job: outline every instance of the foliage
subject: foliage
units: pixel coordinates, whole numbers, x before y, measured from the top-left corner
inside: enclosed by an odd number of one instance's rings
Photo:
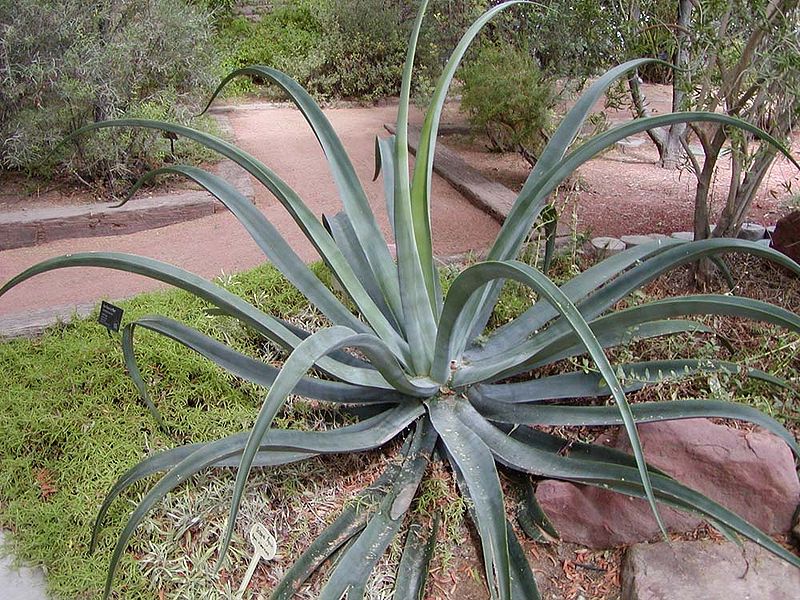
[[[608,3],[601,0],[546,0],[535,4],[512,7],[487,28],[487,36],[492,43],[507,44],[528,50],[542,71],[550,77],[558,77],[574,80],[583,80],[596,74],[619,60],[619,50],[615,34],[617,24]],[[500,4],[503,0],[493,0],[490,4]]]
[[[153,133],[133,132],[103,135],[56,148],[57,144],[71,131],[94,121],[125,116],[184,121],[211,84],[213,57],[205,50],[209,45],[210,29],[207,17],[178,0],[131,0],[99,3],[95,10],[88,10],[82,1],[2,0],[0,4],[0,70],[5,74],[0,81],[0,168],[47,176],[73,172],[85,181],[112,185],[117,178],[131,180],[172,158],[169,143]],[[178,160],[187,160],[185,144],[175,146]]]
[[[227,73],[236,69],[255,64],[268,65],[282,70],[299,81],[307,82],[321,61],[320,44],[322,44],[324,27],[320,14],[320,3],[309,0],[294,0],[277,4],[270,12],[265,14],[257,21],[252,21],[240,16],[228,16],[218,20],[215,43],[222,58],[222,72]],[[245,78],[232,83],[226,94],[233,95],[251,93],[258,89],[257,85]]]
[[[326,33],[320,44],[321,63],[314,71],[309,83],[310,89],[321,97],[352,98],[371,100],[398,94],[402,70],[400,66],[404,55],[407,30],[407,3],[397,0],[386,2],[375,0],[328,0],[322,7],[323,28]]]
[[[481,47],[473,61],[463,67],[460,74],[463,83],[461,109],[469,115],[471,125],[476,129],[485,131],[496,150],[519,152],[533,167],[551,132],[552,113],[557,96],[552,82],[545,79],[529,52],[507,45],[487,44]]]
[[[318,138],[340,192],[344,211],[327,219],[328,229],[275,173],[231,144],[189,128],[158,121],[131,119],[92,124],[78,133],[133,125],[192,138],[238,163],[277,196],[319,252],[351,302],[345,306],[301,261],[259,210],[222,179],[195,167],[175,165],[148,174],[178,173],[200,183],[230,209],[277,268],[333,323],[312,333],[268,314],[228,291],[176,267],[147,258],[116,253],[81,253],[54,258],[29,268],[0,288],[0,294],[34,275],[62,267],[97,266],[133,272],[169,283],[196,295],[290,353],[281,368],[249,356],[181,322],[159,315],[127,322],[122,335],[125,364],[145,403],[165,427],[172,422],[158,413],[134,354],[134,331],[149,330],[179,342],[246,381],[269,388],[252,428],[208,443],[190,444],[152,454],[123,475],[103,502],[95,527],[92,546],[103,540],[102,525],[120,493],[143,478],[166,471],[137,504],[112,553],[105,593],[110,595],[116,571],[135,529],[154,505],[186,478],[214,465],[238,468],[227,528],[220,541],[219,558],[224,562],[251,471],[323,455],[364,451],[402,438],[402,451],[377,482],[363,493],[367,502],[347,508],[284,575],[272,598],[287,598],[336,553],[319,598],[361,597],[373,567],[398,534],[430,462],[440,455],[451,467],[480,536],[491,598],[538,598],[534,577],[506,515],[497,464],[512,471],[603,487],[648,500],[659,523],[656,503],[701,514],[728,535],[742,534],[799,568],[799,559],[736,515],[646,464],[635,422],[705,416],[746,419],[772,430],[798,452],[796,440],[777,422],[747,407],[713,399],[629,405],[625,394],[673,375],[740,370],[736,364],[715,360],[650,361],[612,365],[604,352],[635,335],[642,339],[712,329],[681,317],[696,315],[736,315],[800,332],[800,316],[771,304],[730,295],[696,295],[645,303],[614,311],[619,302],[665,271],[699,258],[733,251],[763,256],[799,274],[799,265],[767,247],[738,240],[659,241],[616,255],[559,286],[540,271],[515,259],[553,190],[580,165],[619,140],[650,128],[693,120],[736,126],[778,144],[753,125],[715,113],[666,114],[621,125],[568,150],[590,109],[614,80],[646,62],[635,60],[610,70],[594,82],[555,131],[520,193],[486,260],[462,270],[443,295],[432,251],[429,211],[433,155],[439,118],[451,80],[472,39],[503,6],[488,11],[470,27],[447,64],[426,113],[413,172],[409,170],[407,130],[414,52],[425,6],[424,2],[412,31],[402,82],[396,137],[378,141],[378,151],[398,257],[395,264],[346,153],[324,114],[300,85],[273,68],[249,67],[228,76],[255,75],[282,86],[301,110]],[[361,417],[355,423],[322,431],[279,426],[276,416],[292,394],[336,405],[355,405]],[[630,439],[633,456],[543,433],[532,426],[579,424],[623,425]],[[532,307],[502,327],[483,335],[501,286],[508,279],[529,287],[538,297]],[[406,553],[423,560],[401,560],[395,598],[418,598],[424,587],[428,552]],[[596,369],[549,376],[538,370],[586,351]],[[610,396],[616,406],[570,407],[572,398]],[[780,385],[789,385],[753,368],[745,374]],[[436,529],[420,523],[425,539]]]
[[[331,99],[347,98],[369,101],[398,95],[402,72],[399,66],[405,53],[405,41],[409,33],[410,5],[404,1],[380,2],[375,0],[284,0],[255,22],[239,17],[229,17],[219,20],[216,42],[222,56],[224,72],[255,64],[269,66],[284,71],[302,84],[318,98]],[[421,33],[417,64],[417,89],[424,92],[432,83],[464,27],[475,16],[481,2],[477,0],[435,0],[432,4],[432,17]],[[236,80],[226,90],[226,94],[250,93],[258,89],[250,80]]]

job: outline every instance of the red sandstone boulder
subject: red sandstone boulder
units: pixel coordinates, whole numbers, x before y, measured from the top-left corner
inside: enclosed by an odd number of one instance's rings
[[[771,237],[771,247],[790,257],[795,261],[800,263],[800,211],[795,211],[787,215],[777,221],[774,232]]]
[[[792,453],[782,440],[764,430],[746,431],[715,424],[705,418],[639,425],[639,433],[648,462],[671,475],[684,484],[708,496],[768,533],[786,533],[792,526],[792,516],[800,501],[800,486]],[[536,493],[537,498],[563,540],[597,548],[636,543],[658,538],[660,534],[647,502],[597,488],[547,480],[538,485]],[[661,515],[668,529],[675,531],[691,531],[701,522],[693,515],[661,506]],[[623,431],[614,439],[602,439],[597,441],[629,452],[630,445]]]

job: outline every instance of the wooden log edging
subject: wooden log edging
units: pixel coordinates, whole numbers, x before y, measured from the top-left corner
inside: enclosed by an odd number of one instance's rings
[[[120,208],[113,208],[113,204],[98,203],[30,209],[0,213],[0,251],[32,246],[64,239],[128,234],[212,215],[225,210],[224,206],[210,194],[202,190],[188,190],[179,192],[157,194],[144,197],[136,197]],[[233,184],[235,188],[250,199],[254,199],[254,192],[248,175],[229,160],[223,160],[214,169],[215,173]],[[225,122],[220,123],[225,129]]]

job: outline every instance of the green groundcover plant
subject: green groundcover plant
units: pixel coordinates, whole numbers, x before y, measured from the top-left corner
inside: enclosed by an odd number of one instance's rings
[[[0,293],[37,274],[64,267],[99,266],[141,274],[192,292],[290,353],[281,368],[259,361],[175,320],[153,315],[125,324],[122,337],[126,365],[144,401],[159,420],[134,357],[134,331],[139,326],[177,341],[241,378],[269,388],[252,429],[211,442],[189,444],[151,455],[121,476],[100,509],[93,533],[94,548],[106,513],[119,495],[136,482],[164,472],[134,509],[113,550],[104,596],[111,594],[116,569],[136,527],[157,502],[192,475],[215,465],[238,467],[227,529],[220,543],[219,560],[224,561],[250,470],[304,460],[317,455],[365,451],[404,438],[400,458],[332,523],[284,575],[271,597],[288,598],[316,572],[325,571],[320,599],[361,598],[372,569],[400,530],[430,461],[443,460],[450,465],[480,537],[488,588],[492,598],[539,598],[534,577],[506,515],[498,465],[512,471],[597,486],[649,501],[657,522],[659,504],[700,514],[728,537],[745,536],[799,568],[800,560],[739,516],[646,464],[635,423],[703,416],[742,419],[759,424],[782,438],[798,455],[798,443],[779,423],[751,408],[710,398],[628,405],[625,394],[666,378],[703,371],[741,371],[736,364],[711,360],[652,361],[612,365],[604,351],[631,339],[710,330],[686,315],[734,315],[800,331],[798,315],[765,302],[728,295],[703,294],[658,300],[614,311],[615,304],[661,274],[680,265],[733,251],[765,257],[799,274],[798,264],[768,248],[739,240],[659,241],[614,255],[558,287],[543,272],[514,259],[546,205],[549,194],[581,164],[622,138],[649,129],[686,121],[707,121],[740,128],[778,144],[758,128],[724,115],[705,113],[669,114],[630,122],[568,149],[592,107],[614,80],[645,61],[632,61],[608,71],[585,92],[554,133],[527,180],[485,261],[464,269],[443,294],[432,250],[429,210],[432,166],[438,122],[450,82],[468,46],[485,24],[509,4],[491,8],[468,29],[448,61],[426,114],[415,166],[410,171],[407,139],[409,99],[415,49],[426,4],[424,0],[413,28],[405,65],[395,136],[376,141],[376,175],[382,171],[397,257],[393,260],[349,159],[323,112],[297,83],[277,70],[257,65],[230,74],[219,88],[236,76],[252,75],[279,85],[300,109],[320,142],[341,196],[344,211],[322,222],[274,172],[232,144],[190,128],[157,121],[130,119],[96,123],[75,134],[110,127],[141,127],[187,136],[237,163],[267,187],[292,215],[349,298],[343,304],[299,258],[258,209],[224,180],[199,168],[175,165],[148,174],[175,173],[199,183],[228,207],[276,267],[330,320],[331,326],[312,333],[263,312],[223,288],[176,267],[141,256],[106,252],[73,254],[44,261],[7,282]],[[325,431],[287,430],[272,425],[290,393],[350,408],[359,416],[355,423]],[[398,568],[395,599],[422,597],[436,526],[412,524]],[[623,425],[630,439],[633,455],[544,433],[536,425]],[[518,317],[488,333],[484,330],[504,280],[530,287],[539,299]],[[543,376],[544,366],[588,352],[597,369]],[[616,406],[578,406],[572,399],[609,396]],[[785,386],[785,382],[755,369],[743,369],[749,376]],[[545,532],[551,528],[530,505],[534,520]]]

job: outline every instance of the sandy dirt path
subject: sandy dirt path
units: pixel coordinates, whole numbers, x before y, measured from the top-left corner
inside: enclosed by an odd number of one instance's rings
[[[222,214],[129,235],[64,240],[33,247],[0,252],[0,281],[5,281],[35,263],[54,256],[81,251],[119,251],[144,255],[169,262],[209,278],[253,267],[265,260],[260,251],[229,213]],[[228,112],[238,144],[264,162],[296,190],[316,214],[339,212],[340,204],[322,152],[313,134],[297,110],[286,106],[252,109],[242,106]],[[42,274],[27,281],[0,298],[0,317],[18,316],[30,311],[54,308],[69,312],[70,307],[96,302],[103,298],[115,299],[158,288],[161,284],[140,276],[94,268],[72,268]],[[499,224],[473,206],[436,176],[433,185],[432,219],[436,255],[444,256],[487,248],[497,233]],[[382,124],[395,120],[396,106],[375,108],[339,108],[325,111],[348,151],[376,212],[385,236],[389,233],[382,191],[382,181],[371,182],[374,166],[374,139],[376,134],[386,135]],[[305,261],[317,260],[316,253],[286,212],[269,192],[254,184],[256,204],[281,232]]]

